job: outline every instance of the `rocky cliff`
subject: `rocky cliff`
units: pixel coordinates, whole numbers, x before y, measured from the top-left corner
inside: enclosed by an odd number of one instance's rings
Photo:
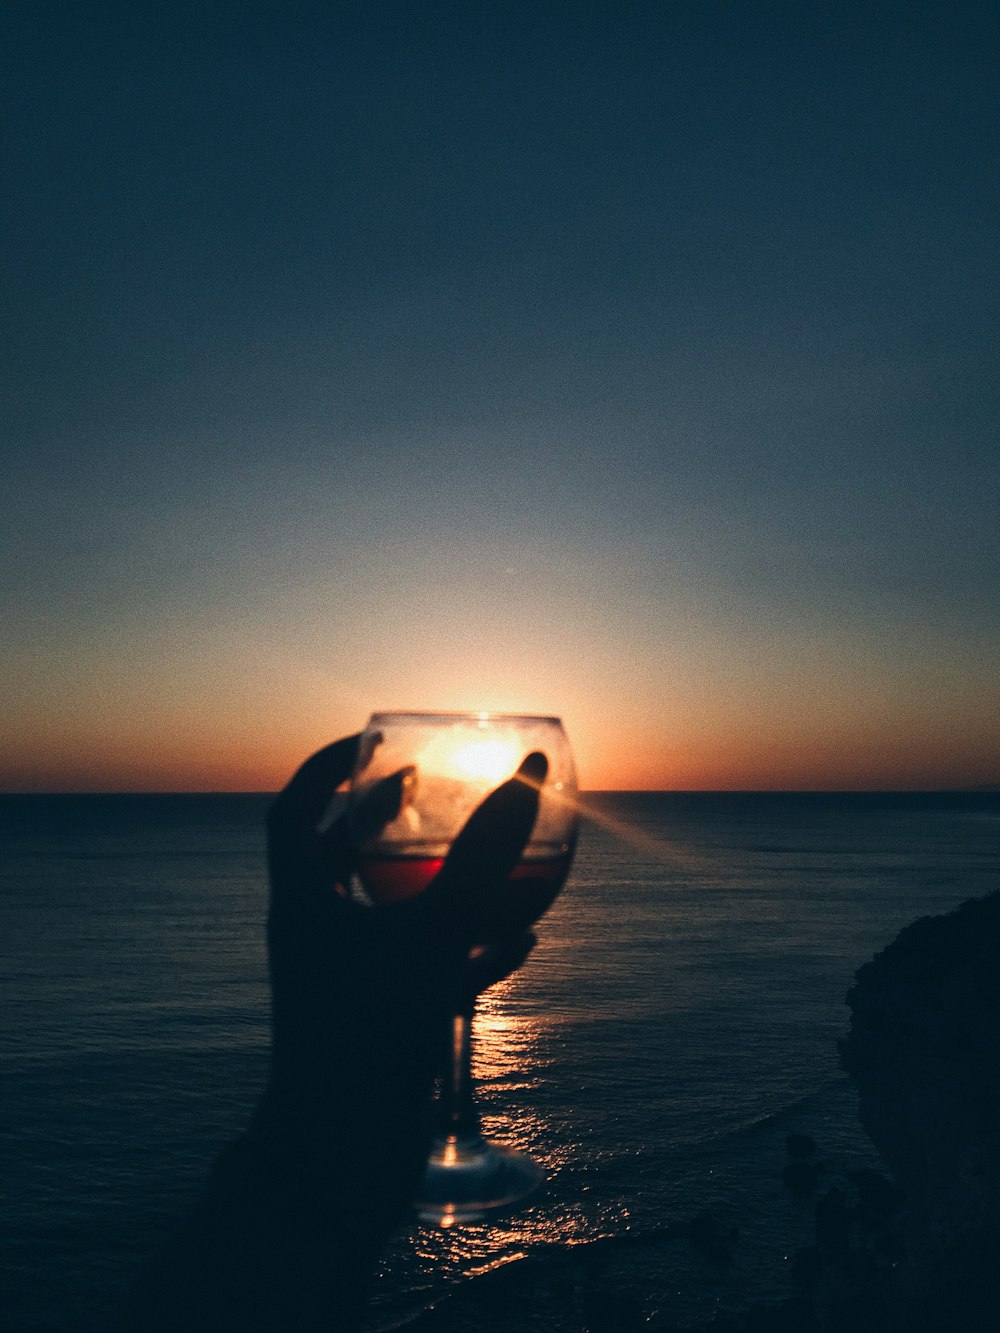
[[[850,1033],[841,1046],[844,1065],[859,1086],[861,1122],[888,1165],[907,1199],[901,1223],[905,1256],[896,1279],[906,1313],[903,1326],[914,1330],[1000,1328],[1000,892],[968,903],[948,915],[917,920],[860,971],[847,998],[852,1014]]]

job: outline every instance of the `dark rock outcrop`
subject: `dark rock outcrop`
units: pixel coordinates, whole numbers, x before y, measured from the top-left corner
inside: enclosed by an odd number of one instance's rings
[[[861,1123],[887,1163],[905,1198],[899,1217],[907,1258],[899,1285],[909,1293],[907,1328],[996,1327],[1000,1321],[1000,970],[1000,892],[968,903],[948,915],[917,920],[857,973],[857,983],[847,997],[852,1013],[851,1029],[841,1048],[843,1064],[859,1086]]]

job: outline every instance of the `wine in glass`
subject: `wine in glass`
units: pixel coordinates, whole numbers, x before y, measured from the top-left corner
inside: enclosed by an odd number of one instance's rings
[[[523,930],[545,912],[561,888],[570,867],[577,828],[577,790],[572,751],[559,718],[486,713],[374,713],[361,738],[350,798],[356,817],[360,879],[374,905],[402,902],[424,891],[440,871],[457,836],[489,793],[514,778],[537,790],[539,807],[530,836],[508,880],[509,896],[500,895],[493,914],[497,932]],[[470,1071],[472,1005],[453,1017],[451,1066],[442,1079],[438,1105],[438,1127],[417,1209],[422,1220],[445,1226],[482,1219],[527,1197],[543,1179],[539,1167],[525,1154],[485,1141],[480,1130]],[[392,793],[383,820],[370,818],[382,790]]]

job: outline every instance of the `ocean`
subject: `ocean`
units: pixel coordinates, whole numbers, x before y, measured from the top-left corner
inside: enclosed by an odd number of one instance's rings
[[[815,794],[591,793],[574,866],[563,894],[538,928],[539,944],[522,971],[484,996],[477,1016],[475,1069],[486,1132],[535,1155],[548,1179],[532,1202],[505,1220],[443,1232],[417,1226],[392,1244],[373,1283],[371,1326],[386,1329],[488,1283],[494,1309],[499,1282],[548,1284],[571,1306],[588,1283],[624,1298],[638,1319],[694,1320],[792,1292],[791,1255],[810,1240],[815,1198],[791,1195],[782,1180],[789,1132],[815,1138],[822,1187],[880,1163],[857,1124],[853,1091],[839,1067],[836,1044],[850,1020],[844,999],[857,969],[911,921],[998,888],[1000,794]],[[95,1329],[135,1270],[186,1207],[221,1146],[242,1128],[267,1074],[269,1032],[265,949],[264,796],[256,795],[0,796],[0,896],[3,1002],[2,1178],[4,1229],[1,1325],[15,1333]],[[711,1261],[686,1238],[689,1220],[707,1210],[725,1243]],[[566,1255],[580,1260],[566,1279]]]

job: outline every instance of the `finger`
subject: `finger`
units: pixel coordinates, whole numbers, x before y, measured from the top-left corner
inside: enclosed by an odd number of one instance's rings
[[[402,769],[373,785],[353,806],[345,806],[330,823],[320,826],[319,838],[322,854],[335,882],[344,885],[357,867],[358,855],[368,842],[377,837],[384,827],[398,817],[405,806],[413,800],[416,769],[411,766]]]
[[[351,832],[357,846],[361,847],[380,833],[386,825],[396,819],[405,807],[415,800],[417,781],[417,771],[415,766],[409,764],[376,783],[356,802],[350,815]]]
[[[306,760],[273,802],[268,815],[268,829],[271,836],[289,833],[313,832],[338,786],[349,777],[354,767],[360,736],[354,735],[335,742],[319,751]]]
[[[546,757],[538,751],[526,756],[516,775],[489,794],[474,812],[456,838],[441,871],[427,892],[429,906],[466,922],[478,916],[482,906],[506,880],[518,862],[531,834],[537,816],[540,788],[548,768]]]
[[[340,900],[336,886],[347,881],[340,862],[333,866],[316,827],[337,789],[351,773],[357,752],[359,737],[355,735],[329,745],[306,760],[272,804],[268,814],[268,859],[271,885],[270,916],[272,930],[286,929],[289,921],[296,920],[300,928],[314,915],[329,912]],[[322,932],[317,921],[312,929]]]
[[[455,839],[439,878],[446,882],[485,879],[506,879],[517,863],[532,831],[538,810],[538,789],[547,769],[547,759],[538,752],[533,752],[523,762],[515,776],[490,793],[473,813]]]
[[[508,977],[523,964],[536,944],[536,937],[531,931],[524,931],[503,944],[484,948],[475,952],[468,960],[463,981],[466,999],[471,999],[490,986]]]
[[[479,906],[477,918],[477,932],[480,942],[492,942],[503,941],[527,931],[550,907],[558,894],[561,884],[558,880],[518,876],[507,881],[495,892],[485,897]]]

